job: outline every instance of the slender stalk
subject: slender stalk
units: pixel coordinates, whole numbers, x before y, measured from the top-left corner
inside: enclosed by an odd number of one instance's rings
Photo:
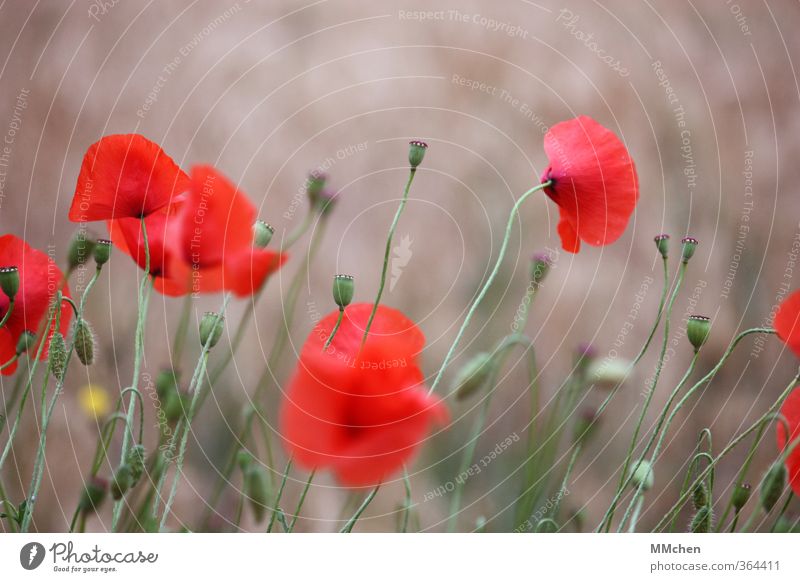
[[[293,531],[300,514],[300,512],[305,501],[306,497],[316,473],[316,468],[310,473],[300,497],[293,516],[288,529],[288,533],[291,533]]]
[[[277,516],[279,511],[279,506],[293,461],[294,460],[290,457],[285,468],[280,486],[277,492],[275,500],[271,511],[271,515],[266,532],[271,533]]]
[[[351,533],[356,523],[376,495],[380,487],[379,483],[369,494],[358,508],[354,514],[340,531],[339,533]]]
[[[4,363],[0,365],[0,371],[1,371],[9,367],[15,363],[16,363],[19,358],[19,354],[15,354],[11,359]]]
[[[343,319],[344,313],[344,308],[340,306],[340,308],[336,323],[324,345],[322,351],[326,351],[332,342],[338,330]]]
[[[2,329],[5,325],[9,319],[14,309],[15,303],[15,299],[11,298],[9,301],[8,307],[6,312],[0,320],[0,329]]]
[[[643,505],[644,499],[644,495],[640,492],[638,492],[635,497],[635,505],[628,532],[631,533],[635,532],[638,521]]]
[[[401,528],[401,533],[407,533],[409,520],[412,504],[412,497],[410,480],[407,468],[404,464],[403,478],[405,495]]]
[[[173,342],[172,355],[173,365],[174,369],[179,367],[181,358],[185,344],[190,319],[192,302],[192,293],[187,293],[183,300],[179,322]]]

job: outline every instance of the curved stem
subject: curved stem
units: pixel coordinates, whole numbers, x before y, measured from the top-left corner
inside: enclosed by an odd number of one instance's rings
[[[324,345],[322,351],[326,351],[334,339],[335,335],[339,328],[343,318],[344,314],[344,308],[340,306],[340,308],[336,323]]]
[[[11,359],[1,365],[0,366],[0,371],[1,371],[7,368],[16,363],[19,358],[19,354],[15,354]]]
[[[7,310],[3,317],[0,321],[0,329],[2,329],[5,325],[9,319],[11,315],[15,305],[15,300],[10,298]]]

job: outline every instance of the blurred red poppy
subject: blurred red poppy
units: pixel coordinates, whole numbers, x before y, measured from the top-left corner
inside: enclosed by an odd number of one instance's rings
[[[564,250],[575,254],[579,251],[581,240],[593,246],[603,246],[613,243],[622,235],[639,198],[638,179],[634,163],[624,145],[614,133],[586,115],[554,125],[545,135],[544,146],[550,164],[541,177],[542,183],[551,180],[552,184],[545,189],[546,194],[558,205],[560,214],[558,230]]]
[[[341,483],[348,486],[368,486],[380,483],[403,466],[424,441],[431,425],[445,423],[448,418],[447,410],[437,397],[428,395],[417,359],[424,346],[424,336],[414,323],[397,310],[382,306],[378,309],[365,345],[361,348],[362,335],[373,304],[361,303],[346,307],[344,319],[331,344],[324,353],[322,348],[337,318],[338,311],[328,315],[316,326],[304,345],[296,372],[289,385],[282,408],[280,423],[285,445],[299,463],[309,468],[331,469]]]
[[[777,443],[780,450],[784,450],[786,446],[795,443],[795,446],[788,456],[785,462],[791,487],[796,495],[800,495],[800,442],[797,442],[800,437],[800,388],[795,388],[784,402],[781,409],[781,414],[786,420],[790,433],[787,438],[787,431],[782,421],[777,423]]]
[[[83,160],[68,218],[74,222],[80,222],[129,218],[142,218],[170,204],[173,198],[186,190],[189,183],[188,177],[158,145],[138,134],[108,135],[88,148]]]
[[[49,308],[60,286],[64,296],[70,297],[70,291],[61,271],[47,254],[31,247],[23,240],[11,234],[0,237],[0,267],[17,267],[19,275],[19,289],[16,295],[12,312],[4,326],[0,330],[0,364],[4,364],[14,357],[19,339],[23,332],[29,331],[39,335]],[[68,304],[62,304],[59,328],[63,334],[68,330],[72,312]],[[4,293],[0,292],[0,321],[9,309],[10,300]],[[46,358],[50,339],[55,331],[55,321],[47,332],[47,343],[42,353],[42,359]],[[1,374],[9,375],[16,371],[16,363],[4,368]],[[27,351],[32,358],[38,348],[38,343]]]
[[[796,291],[782,302],[775,315],[773,324],[779,338],[793,351],[796,356],[800,357],[800,291]]]

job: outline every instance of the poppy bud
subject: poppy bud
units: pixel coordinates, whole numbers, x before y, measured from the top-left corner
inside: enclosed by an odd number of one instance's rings
[[[480,352],[471,358],[459,371],[453,383],[453,389],[458,400],[464,400],[481,389],[486,383],[492,371],[492,355],[487,352]]]
[[[654,483],[654,477],[652,467],[650,462],[646,460],[643,460],[632,469],[632,478],[631,483],[634,488],[640,488],[644,491],[651,489]]]
[[[16,266],[0,267],[0,288],[10,300],[13,300],[18,292],[20,283],[18,269]]]
[[[354,278],[349,275],[338,274],[334,277],[333,288],[333,298],[336,304],[341,308],[348,306],[352,301],[354,294]]]
[[[539,521],[536,528],[536,533],[555,533],[559,530],[557,523],[553,520],[549,518],[546,518]]]
[[[613,388],[625,381],[630,370],[630,363],[625,360],[616,358],[611,360],[605,359],[601,361],[594,360],[587,369],[587,378],[589,382],[593,383],[600,388]]]
[[[99,508],[106,496],[108,489],[108,483],[105,479],[94,476],[85,484],[83,493],[79,502],[79,506],[81,513],[86,514]]]
[[[327,180],[327,176],[324,172],[314,171],[309,174],[306,186],[306,192],[310,202],[315,207],[320,200],[320,196],[325,186]]]
[[[690,531],[693,533],[709,533],[712,527],[713,515],[712,511],[709,506],[704,506],[699,508],[693,517],[690,524]]]
[[[682,239],[682,261],[687,264],[688,262],[694,254],[697,246],[699,243],[697,239],[690,237],[686,237]]]
[[[741,510],[749,500],[751,493],[751,486],[745,482],[741,484],[737,484],[734,489],[732,495],[732,504],[737,512]]]
[[[760,486],[760,499],[762,507],[765,512],[769,512],[777,502],[781,495],[786,485],[786,471],[784,463],[776,462],[765,475]]]
[[[274,228],[269,224],[262,220],[256,220],[253,226],[254,244],[257,248],[265,248],[269,245],[274,233]]]
[[[32,332],[28,330],[24,330],[20,336],[17,342],[16,349],[16,354],[19,355],[25,353],[32,348],[35,344],[36,339],[36,335]]]
[[[117,469],[111,481],[110,488],[111,493],[114,500],[120,500],[131,487],[133,481],[131,468],[127,463],[123,463]]]
[[[598,416],[595,410],[589,409],[585,410],[579,415],[574,427],[574,441],[576,444],[585,442],[595,431],[597,424]]]
[[[549,271],[552,264],[552,261],[547,253],[541,252],[537,252],[531,258],[531,282],[538,287],[542,282]]]
[[[73,237],[70,243],[67,256],[68,270],[72,271],[81,265],[85,264],[92,255],[95,243],[92,239],[86,236],[86,233],[79,230]]]
[[[424,142],[418,140],[409,141],[409,162],[412,169],[416,169],[423,161],[428,145]]]
[[[131,479],[131,486],[135,486],[143,474],[145,466],[145,447],[141,444],[136,444],[130,448],[126,457],[126,464],[130,467]]]
[[[267,473],[260,465],[256,464],[250,466],[245,474],[244,488],[245,494],[249,497],[252,509],[257,522],[261,522],[264,518],[269,501],[270,495],[270,490]]]
[[[163,408],[165,416],[168,422],[176,422],[179,418],[183,417],[189,406],[188,399],[188,395],[177,390],[177,387],[175,391],[169,392],[165,395]]]
[[[670,237],[666,234],[660,234],[655,237],[654,240],[658,250],[662,257],[662,258],[666,259],[668,256],[668,245]]]
[[[74,349],[79,360],[86,366],[92,365],[94,358],[94,337],[90,326],[85,320],[81,319],[76,321],[73,335]]]
[[[104,239],[98,239],[93,249],[94,259],[98,267],[100,267],[106,263],[110,258],[112,244],[110,240]]]
[[[157,374],[155,383],[156,387],[156,392],[159,398],[163,399],[170,393],[177,391],[178,387],[178,373],[169,367],[168,369],[163,369]]]
[[[214,312],[206,312],[201,320],[199,328],[200,341],[202,346],[214,347],[218,342],[221,337],[223,330],[223,324],[224,318],[220,315]]]
[[[704,482],[700,482],[693,488],[693,504],[696,510],[700,510],[704,506],[708,505],[708,491],[706,486]]]
[[[326,214],[334,208],[338,192],[330,188],[325,188],[320,192],[317,207],[318,211],[323,214]]]
[[[236,459],[237,465],[239,466],[243,473],[245,473],[251,464],[253,459],[252,455],[246,450],[241,449],[237,452]]]
[[[56,380],[61,381],[66,370],[67,358],[67,351],[64,336],[57,330],[52,336],[50,341],[48,362],[50,370]]]
[[[691,315],[687,323],[687,337],[697,353],[707,339],[710,329],[710,318],[703,316]]]

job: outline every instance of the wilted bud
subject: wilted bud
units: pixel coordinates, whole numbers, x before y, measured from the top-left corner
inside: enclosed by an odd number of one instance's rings
[[[630,364],[627,360],[619,359],[605,359],[601,361],[597,360],[593,361],[589,366],[587,370],[587,381],[594,384],[600,388],[613,388],[625,381],[630,370]]]
[[[18,268],[15,266],[0,267],[0,288],[10,300],[14,299],[19,289],[20,282]]]
[[[492,354],[485,352],[480,352],[472,357],[459,371],[453,382],[453,389],[458,400],[462,400],[466,399],[481,389],[486,383],[492,371]]]
[[[548,273],[552,265],[552,261],[549,255],[543,252],[539,252],[532,255],[531,260],[531,282],[538,287],[541,284]]]
[[[126,463],[124,463],[119,466],[114,475],[111,482],[110,489],[112,496],[114,500],[120,500],[131,487],[133,481],[131,467]]]
[[[646,460],[641,460],[632,470],[632,478],[631,482],[633,487],[637,489],[641,488],[643,492],[651,489],[654,483],[654,477],[652,467],[650,462]]]
[[[79,508],[82,514],[87,514],[98,509],[104,500],[108,490],[108,483],[105,479],[98,477],[92,477],[85,485],[79,504]]]
[[[324,172],[314,171],[309,174],[306,186],[306,192],[312,206],[316,206],[320,200],[320,195],[324,188],[327,181],[327,176]]]
[[[104,239],[98,239],[94,247],[93,252],[95,261],[98,267],[104,265],[110,258],[112,243],[110,240]]]
[[[76,321],[73,335],[74,347],[75,352],[79,360],[86,366],[92,365],[94,358],[94,336],[90,326],[85,320],[81,319]]]
[[[699,243],[697,239],[690,237],[686,237],[682,239],[682,261],[687,264],[688,262],[694,254],[697,246]]]
[[[335,303],[341,308],[348,306],[352,301],[354,294],[354,278],[349,275],[339,274],[334,276],[333,287],[333,298]]]
[[[274,228],[269,224],[262,220],[256,220],[253,226],[254,240],[254,245],[258,248],[264,249],[269,245],[274,233]]]
[[[61,381],[66,370],[67,358],[67,351],[64,336],[57,330],[52,336],[50,342],[48,360],[49,368],[56,381]]]
[[[670,237],[666,234],[659,234],[654,239],[655,243],[659,252],[664,259],[668,258],[668,253],[669,241]]]
[[[130,467],[131,479],[131,486],[135,486],[143,474],[145,467],[145,447],[141,444],[134,444],[129,450],[126,459],[126,464]]]
[[[765,512],[769,512],[777,502],[781,495],[786,485],[786,469],[783,463],[776,461],[765,475],[760,486],[760,499],[762,507]]]
[[[713,512],[709,506],[704,506],[699,508],[693,517],[690,524],[690,531],[693,533],[708,533],[711,531],[713,523]]]
[[[17,342],[16,349],[16,354],[20,355],[27,352],[29,350],[35,345],[36,339],[36,335],[32,332],[28,330],[24,330],[20,336]]]
[[[87,237],[85,232],[79,230],[74,235],[70,243],[67,256],[68,270],[72,271],[79,266],[84,264],[89,260],[92,255],[95,243],[91,238]]]
[[[252,509],[257,522],[261,522],[264,518],[270,497],[270,487],[267,473],[259,464],[253,464],[247,470],[244,476],[244,488],[245,494],[249,497]]]
[[[536,531],[538,533],[556,533],[559,529],[557,524],[554,520],[549,518],[541,519],[537,524]]]
[[[751,493],[751,485],[745,483],[735,485],[732,495],[732,504],[737,512],[741,510],[749,500]]]
[[[418,140],[409,141],[409,162],[412,169],[416,169],[423,161],[428,145],[424,142]]]
[[[578,417],[575,424],[573,439],[576,444],[585,442],[595,431],[598,424],[597,420],[599,418],[596,411],[592,409],[586,409]]]
[[[702,481],[697,483],[693,489],[693,504],[696,510],[698,510],[708,505],[708,490],[705,484]]]
[[[710,329],[710,318],[703,316],[691,315],[687,323],[687,337],[694,348],[696,353],[706,341],[708,337]]]
[[[223,324],[224,318],[215,312],[206,312],[201,320],[199,328],[200,341],[202,346],[214,347],[218,342],[221,337],[223,330]]]

